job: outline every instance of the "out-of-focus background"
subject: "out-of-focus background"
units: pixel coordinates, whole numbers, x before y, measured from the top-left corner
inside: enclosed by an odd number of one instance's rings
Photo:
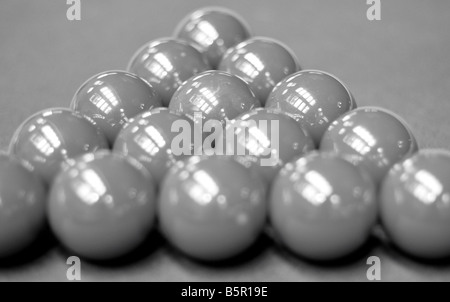
[[[368,21],[366,15],[369,5],[360,0],[250,0],[173,0],[169,1],[109,0],[81,0],[81,21],[68,21],[66,15],[69,6],[66,1],[44,0],[1,0],[0,6],[0,149],[6,149],[12,134],[24,119],[36,111],[50,107],[67,107],[75,91],[87,79],[98,72],[114,69],[125,69],[129,59],[140,46],[149,40],[171,35],[178,22],[188,13],[203,6],[222,6],[232,9],[242,16],[252,28],[253,34],[278,39],[292,48],[304,69],[320,69],[333,73],[346,83],[354,95],[359,106],[374,105],[387,108],[402,116],[411,126],[421,147],[437,147],[450,148],[450,11],[450,2],[446,0],[421,1],[417,0],[381,0],[381,21]],[[173,251],[163,240],[149,249],[149,253],[129,262],[104,265],[82,263],[82,281],[96,280],[204,281],[366,281],[366,258],[372,255],[380,256],[382,281],[450,281],[450,262],[426,263],[414,261],[389,246],[381,245],[375,237],[360,254],[346,262],[329,265],[314,264],[295,257],[264,238],[246,259],[219,266],[211,266],[194,262]],[[0,267],[0,281],[17,280],[66,281],[66,252],[56,246],[24,263]]]

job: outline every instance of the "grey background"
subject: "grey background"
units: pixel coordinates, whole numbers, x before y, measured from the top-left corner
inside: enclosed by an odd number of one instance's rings
[[[89,77],[104,70],[124,69],[135,50],[149,40],[171,35],[178,21],[192,10],[207,5],[220,5],[233,9],[246,19],[256,35],[273,37],[289,45],[297,55],[303,68],[323,69],[341,78],[351,89],[359,106],[368,105],[382,106],[399,114],[411,125],[421,147],[439,147],[450,148],[450,59],[450,2],[445,0],[420,1],[416,0],[382,0],[382,20],[369,22],[366,18],[367,2],[359,0],[245,1],[196,1],[82,0],[81,21],[66,21],[66,1],[44,0],[0,0],[0,149],[6,149],[12,133],[26,117],[43,108],[67,106],[78,87]],[[374,238],[365,250],[347,262],[324,266],[311,263],[295,257],[266,240],[256,247],[260,250],[244,260],[221,266],[212,266],[194,262],[182,256],[159,240],[149,254],[126,263],[103,265],[82,262],[82,281],[99,280],[204,281],[366,281],[367,256],[376,255],[381,259],[382,281],[450,281],[450,262],[430,264],[414,261]],[[17,280],[64,281],[68,267],[65,262],[69,254],[56,246],[28,262],[0,268],[0,281]]]

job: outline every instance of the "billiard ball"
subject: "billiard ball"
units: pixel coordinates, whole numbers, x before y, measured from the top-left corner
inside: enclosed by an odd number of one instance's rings
[[[319,144],[322,136],[329,124],[343,114],[351,110],[356,108],[356,104],[350,92],[341,80],[330,74],[322,71],[314,70],[304,70],[295,73],[284,79],[277,84],[271,92],[266,103],[266,107],[271,108],[278,108],[288,113],[294,118],[301,123],[304,128],[310,133],[313,138],[315,143]]]
[[[250,246],[258,237],[264,225],[266,218],[266,197],[265,187],[259,176],[254,174],[228,156],[192,156],[184,161],[180,161],[169,170],[162,184],[158,206],[159,221],[162,232],[171,244],[189,256],[204,261],[219,261],[235,256]]]
[[[162,97],[163,105],[167,107],[173,94],[176,90],[184,81],[198,73],[211,69],[205,57],[196,49],[185,41],[171,38],[163,38],[149,42],[140,48],[133,56],[127,68],[131,72],[136,74],[150,83]]]
[[[261,106],[259,101],[244,81],[238,77],[222,71],[210,70],[201,73],[188,79],[174,94],[170,102],[169,109],[184,114],[193,120],[198,125],[211,120],[217,121],[223,124],[245,112],[257,107]],[[204,134],[211,133],[207,128]]]
[[[249,38],[250,32],[248,25],[244,22],[242,18],[235,13],[227,9],[219,7],[206,7],[195,11],[186,16],[178,25],[174,34],[178,38],[184,40],[190,43],[206,55],[211,67],[216,68],[227,49]]]
[[[70,107],[75,111],[87,116],[94,121],[97,126],[103,131],[111,145],[112,145],[118,133],[126,122],[131,118],[142,112],[153,108],[162,106],[162,102],[161,98],[154,88],[145,81],[134,74],[122,71],[107,71],[96,75],[86,81],[78,90],[75,94],[71,102]]]
[[[325,132],[320,145],[321,151],[330,151],[337,152],[356,165],[362,165],[370,174],[378,185],[382,179],[390,168],[397,162],[414,153],[418,150],[417,142],[408,125],[399,117],[395,114],[387,110],[375,107],[361,107],[361,108],[351,111],[343,115],[333,122]]]
[[[316,151],[311,153],[304,157],[300,157],[285,165],[275,179],[271,189],[271,194],[269,202],[269,217],[275,233],[278,240],[299,256],[318,261],[327,261],[342,258],[354,252],[366,242],[377,219],[376,188],[368,173],[335,154],[327,153],[320,153]]]
[[[93,260],[108,260],[122,256],[135,249],[146,239],[154,224],[156,208],[155,186],[149,172],[139,163],[135,160],[105,150],[86,154],[70,162],[56,177],[50,191],[47,211],[51,228],[61,243],[78,256]]]
[[[201,113],[204,120],[214,119],[223,122],[234,118],[241,114],[261,105],[255,95],[243,80],[238,77],[222,71],[210,70],[201,73],[188,79],[174,94],[170,102],[169,109],[176,112],[182,113],[194,120],[194,113]]]
[[[382,183],[380,193],[380,208],[382,224],[392,242],[404,251],[416,257],[427,259],[437,259],[450,257],[450,152],[446,150],[430,149],[425,149],[393,166]]]
[[[21,251],[28,246],[38,238],[40,233],[44,228],[46,221],[45,211],[46,199],[46,189],[42,180],[33,172],[31,168],[17,159],[2,152],[0,155],[0,258],[12,256]]]
[[[264,108],[257,108],[236,118],[235,123],[229,123],[226,128],[220,139],[216,142],[215,149],[222,149],[224,154],[236,156],[236,160],[240,162],[257,173],[261,175],[270,183],[282,166],[296,156],[299,156],[315,149],[313,141],[309,134],[293,119],[279,110]],[[231,131],[233,135],[229,135],[227,131]],[[223,142],[222,146],[217,142]]]
[[[179,135],[177,123],[182,127],[181,123],[185,123],[192,129],[194,129],[192,120],[180,114],[172,112],[167,108],[157,108],[150,111],[140,114],[130,121],[119,134],[114,145],[114,152],[133,157],[139,161],[147,168],[158,184],[160,183],[167,170],[177,161],[194,153],[192,147],[193,139],[190,138],[191,145],[185,149],[177,145],[171,146],[175,143],[175,138]]]
[[[269,94],[275,85],[285,77],[299,70],[298,60],[292,51],[286,46],[280,42],[266,37],[255,37],[244,41],[233,47],[228,50],[223,57],[219,65],[219,69],[240,77],[247,82],[261,102],[264,105]]]
[[[72,158],[85,153],[108,148],[108,143],[106,138],[102,132],[87,119],[80,114],[64,108],[54,108],[41,111],[28,118],[15,132],[11,140],[9,148],[11,154],[15,155],[19,158],[29,162],[34,168],[37,173],[43,177],[47,184],[50,184],[53,178],[60,168],[62,164]]]

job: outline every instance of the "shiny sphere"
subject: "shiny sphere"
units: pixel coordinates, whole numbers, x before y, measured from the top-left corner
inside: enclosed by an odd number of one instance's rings
[[[262,181],[259,177],[229,157],[221,156],[210,156],[204,157],[194,156],[184,161],[177,163],[167,174],[162,184],[158,206],[158,212],[160,224],[163,233],[170,243],[191,257],[207,261],[216,261],[232,257],[240,253],[250,246],[259,236],[266,220],[266,191]]]
[[[95,260],[106,260],[122,256],[139,246],[149,234],[154,224],[156,203],[155,188],[152,178],[148,171],[136,161],[107,151],[86,154],[75,160],[57,176],[49,194],[48,215],[51,228],[61,243],[79,256]]]
[[[450,257],[450,152],[446,150],[425,149],[420,151],[411,157],[393,166],[382,183],[380,194],[380,201],[381,217],[383,225],[393,243],[409,254],[420,258],[435,259]]]
[[[269,95],[265,106],[269,108],[277,108],[286,112],[302,124],[302,125],[311,135],[318,146],[323,134],[329,125],[331,123],[344,113],[356,108],[356,104],[350,92],[344,84],[334,76],[326,72],[315,70],[304,70],[295,73],[278,83]]]
[[[185,123],[193,130],[193,122],[184,116],[170,111],[166,108],[157,108],[147,112],[143,113],[137,116],[129,122],[119,134],[114,145],[114,151],[121,154],[133,157],[143,164],[153,176],[157,183],[160,183],[168,169],[179,160],[193,154],[192,147],[188,147],[187,152],[178,151],[179,144],[172,146],[176,138],[179,134],[177,124]]]
[[[45,212],[46,204],[46,190],[44,182],[28,167],[17,159],[2,153],[0,156],[0,258],[11,256],[21,251],[35,241],[40,233],[44,228],[46,220]]]
[[[291,50],[280,42],[275,40],[263,37],[254,37],[240,43],[227,51],[219,65],[219,69],[240,77],[247,82],[249,86],[259,99],[263,107],[269,94],[276,84],[287,76],[299,70],[300,69],[297,58]]]
[[[281,242],[299,256],[321,261],[332,260],[347,256],[363,245],[367,240],[376,221],[377,215],[376,192],[375,186],[369,175],[362,170],[337,155],[314,152],[306,156],[299,158],[287,164],[276,177],[272,186],[269,207],[269,216],[274,229]]]
[[[259,101],[244,81],[237,77],[222,71],[211,70],[199,74],[189,79],[174,93],[168,109],[187,115],[197,123],[201,121],[205,122],[212,119],[223,123],[228,120],[235,118],[241,114],[257,107],[261,106]],[[202,115],[198,118],[195,118],[195,114]]]
[[[310,151],[314,150],[315,147],[311,137],[294,119],[276,109],[257,108],[236,118],[235,123],[229,123],[221,137],[216,144],[216,148],[224,150],[224,154],[231,155],[235,155],[237,160],[263,177],[270,183],[282,166],[295,157],[305,154]],[[229,136],[228,131],[234,132],[232,136]],[[223,141],[223,145],[218,144]]]
[[[216,68],[227,49],[249,38],[250,32],[248,25],[244,22],[240,16],[227,9],[219,7],[207,7],[195,11],[184,18],[178,25],[175,31],[175,36],[190,43],[205,54],[211,66]]]
[[[163,38],[149,42],[140,48],[133,56],[128,66],[127,70],[138,75],[150,83],[157,91],[162,98],[163,106],[168,106],[171,98],[173,94],[180,85],[189,78],[203,71],[211,69],[205,57],[197,50],[185,41],[169,38]]]
[[[107,71],[96,75],[85,82],[78,90],[72,100],[70,105],[72,110],[79,112],[93,120],[98,127],[103,131],[111,145],[112,145],[118,133],[126,122],[131,118],[142,112],[153,108],[162,106],[161,98],[154,88],[142,79],[133,74],[122,71]]]
[[[108,148],[108,143],[106,138],[103,133],[88,120],[79,114],[68,109],[60,108],[53,108],[44,110],[36,113],[30,117],[17,129],[12,138],[10,144],[10,153],[30,163],[38,174],[42,176],[45,181],[50,184],[55,175],[60,169],[62,163],[66,162],[71,158],[76,157],[82,154]]]
[[[375,107],[361,107],[361,108],[351,111],[340,117],[331,124],[324,134],[320,146],[321,151],[333,151],[338,153],[356,165],[361,165],[370,173],[376,183],[380,182],[387,172],[395,163],[412,154],[418,150],[418,146],[415,138],[410,130],[408,125],[398,116],[387,110]]]

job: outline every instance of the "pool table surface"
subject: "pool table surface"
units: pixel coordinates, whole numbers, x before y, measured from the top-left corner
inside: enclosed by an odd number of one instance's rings
[[[365,15],[369,6],[366,1],[348,0],[339,1],[327,0],[242,0],[220,1],[216,0],[162,1],[81,0],[81,21],[68,21],[65,14],[69,6],[65,1],[43,0],[1,0],[0,8],[0,149],[6,150],[12,134],[25,118],[37,111],[51,107],[68,107],[74,93],[85,80],[101,71],[124,69],[133,53],[145,42],[161,37],[170,36],[179,20],[191,11],[204,6],[219,5],[233,9],[248,22],[254,35],[272,37],[285,43],[296,53],[303,69],[321,69],[336,75],[348,85],[359,106],[374,105],[389,109],[400,115],[411,127],[421,148],[450,148],[450,1],[442,0],[421,1],[417,0],[381,1],[381,21],[369,21]],[[410,258],[389,244],[382,232],[375,232],[367,245],[347,260],[326,264],[313,263],[297,257],[275,244],[269,235],[264,235],[250,251],[238,259],[214,265],[193,261],[173,249],[157,234],[153,234],[139,251],[119,261],[104,263],[93,263],[82,260],[82,281],[367,281],[366,274],[368,267],[366,261],[369,256],[379,256],[381,263],[381,281],[450,281],[450,260],[429,263]],[[66,281],[67,259],[71,254],[57,244],[50,236],[18,259],[0,260],[0,281]]]

